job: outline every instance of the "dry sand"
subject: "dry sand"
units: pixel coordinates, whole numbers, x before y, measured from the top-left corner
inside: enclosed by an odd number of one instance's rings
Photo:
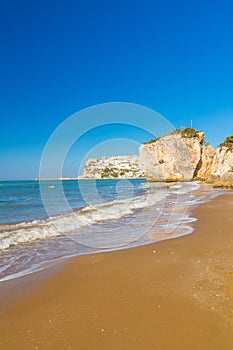
[[[2,310],[0,321],[0,349],[7,349],[102,349],[151,349],[172,350],[176,349],[225,350],[233,350],[233,194],[227,194],[196,208],[193,215],[199,219],[194,225],[196,231],[191,235],[142,247],[123,251],[79,257],[74,259],[58,273],[46,279]],[[22,277],[21,284],[26,280]]]

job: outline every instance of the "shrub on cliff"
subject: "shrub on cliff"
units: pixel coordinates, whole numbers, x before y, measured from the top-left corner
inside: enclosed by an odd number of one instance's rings
[[[191,128],[186,128],[179,130],[180,129],[175,129],[172,131],[171,131],[170,135],[181,135],[182,138],[200,138],[200,132],[195,129]],[[153,139],[147,142],[142,143],[144,144],[149,144],[154,143],[160,139],[162,138],[160,137]],[[163,136],[169,136],[169,134],[165,135]]]
[[[221,151],[223,147],[226,147],[228,150],[233,151],[233,135],[231,136],[227,136],[225,141],[224,142],[220,144],[220,149]]]
[[[180,133],[183,138],[199,138],[199,131],[196,130],[192,128],[186,128],[182,130],[181,129]]]
[[[157,137],[159,138],[152,139],[149,141],[142,143],[145,144],[150,144],[155,142],[159,140],[161,138]]]

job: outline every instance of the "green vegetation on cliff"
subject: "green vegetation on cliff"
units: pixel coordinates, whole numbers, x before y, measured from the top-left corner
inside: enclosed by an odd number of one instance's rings
[[[149,144],[154,143],[160,139],[159,136],[158,138],[152,139],[149,141],[142,143],[145,144]]]
[[[163,136],[175,135],[178,134],[179,136],[180,134],[182,138],[200,138],[200,132],[198,130],[191,128],[186,128],[179,130],[180,129],[175,129],[169,134]],[[143,143],[144,144],[149,144],[154,143],[162,138],[158,137],[156,138],[151,140]]]
[[[171,134],[180,134],[182,138],[199,138],[200,136],[200,132],[197,130],[193,128],[184,128],[180,130],[178,129],[176,129],[171,132]]]
[[[191,128],[184,128],[186,129],[182,129],[180,132],[181,136],[184,138],[199,138],[200,134],[200,132],[195,129]]]
[[[233,151],[233,135],[231,136],[227,136],[225,141],[224,142],[220,144],[220,149],[221,151],[223,147],[226,147],[228,150]]]

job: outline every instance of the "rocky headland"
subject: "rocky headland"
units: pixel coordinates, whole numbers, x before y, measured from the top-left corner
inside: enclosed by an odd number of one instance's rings
[[[175,130],[169,135],[152,140],[141,145],[139,149],[139,164],[148,179],[154,181],[163,181],[168,182],[197,180],[212,183],[214,187],[233,187],[233,136],[228,136],[224,142],[216,149],[209,145],[205,144],[205,138],[204,133],[191,128],[187,128],[182,130]]]
[[[215,187],[220,187],[233,188],[233,136],[229,136],[221,143],[217,149],[206,143],[204,133],[191,128],[185,128],[180,130],[174,130],[168,135],[154,139],[141,145],[139,149],[139,157],[135,156],[122,156],[104,157],[100,159],[94,158],[88,159],[86,163],[82,174],[78,179],[106,179],[123,178],[121,179],[144,177],[151,181],[160,182],[167,182],[190,181],[194,180],[206,182],[211,184]]]

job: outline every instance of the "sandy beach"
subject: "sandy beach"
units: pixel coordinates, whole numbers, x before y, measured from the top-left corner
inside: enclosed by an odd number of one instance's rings
[[[49,274],[36,283],[36,274],[16,281],[7,288],[2,288],[0,323],[0,345],[1,349],[109,349],[156,349],[166,350],[183,349],[194,350],[233,349],[233,216],[233,192],[226,192],[226,194],[195,209],[192,215],[199,220],[193,224],[196,231],[191,235],[142,247],[102,254],[84,256],[73,259],[59,271]],[[27,291],[17,293],[15,300],[4,307],[4,298],[9,301],[9,296],[16,285],[18,291],[27,289]]]

